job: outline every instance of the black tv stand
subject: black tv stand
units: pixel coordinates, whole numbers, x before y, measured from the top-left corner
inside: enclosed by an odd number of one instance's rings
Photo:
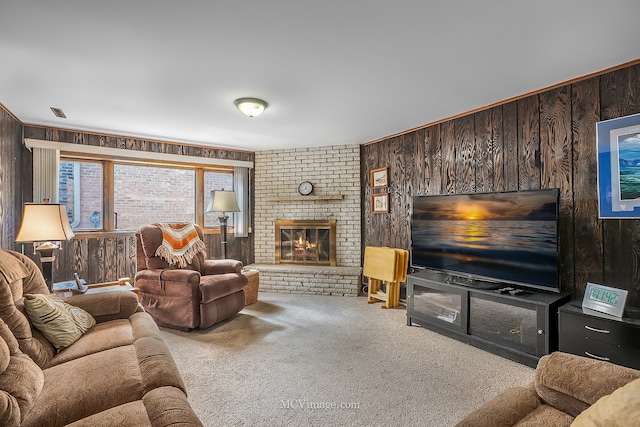
[[[570,294],[531,290],[515,295],[497,292],[493,289],[505,288],[504,284],[475,281],[458,284],[450,279],[451,275],[432,270],[422,270],[407,277],[407,325],[416,324],[515,361],[535,367],[540,357],[558,349],[558,307],[569,300]],[[481,288],[483,282],[494,286],[488,289]]]

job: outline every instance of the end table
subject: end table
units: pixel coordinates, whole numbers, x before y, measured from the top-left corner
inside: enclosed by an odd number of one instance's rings
[[[66,297],[79,296],[98,293],[128,291],[134,292],[139,297],[139,289],[133,286],[130,278],[122,278],[117,281],[86,285],[88,289],[84,293],[74,292],[71,283],[75,283],[73,281],[54,283],[52,292],[61,297]]]

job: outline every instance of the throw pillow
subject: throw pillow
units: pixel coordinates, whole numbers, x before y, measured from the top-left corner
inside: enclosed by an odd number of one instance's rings
[[[43,294],[27,294],[24,301],[25,309],[32,323],[51,343],[55,348],[60,349],[69,346],[77,340],[96,323],[94,318],[89,313],[82,309],[71,305],[63,301],[56,297]]]
[[[640,426],[640,379],[637,379],[616,390],[611,394],[602,397],[595,403],[580,414],[578,416],[570,426],[574,427],[629,427]]]

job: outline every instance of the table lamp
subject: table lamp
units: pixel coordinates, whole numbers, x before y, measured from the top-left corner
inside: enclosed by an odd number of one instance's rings
[[[34,249],[40,254],[41,268],[44,278],[51,291],[53,284],[53,262],[55,259],[54,251],[60,247],[52,242],[57,241],[69,240],[75,236],[69,224],[66,212],[66,206],[63,204],[56,204],[44,203],[40,204],[32,203],[25,203],[23,207],[22,220],[20,227],[15,240],[16,243],[28,243],[43,242]]]
[[[234,191],[212,190],[210,195],[210,200],[205,212],[220,212],[222,215],[218,217],[220,222],[222,245],[223,260],[227,258],[227,253],[226,249],[227,241],[227,223],[228,217],[227,212],[241,212],[237,202],[235,193]]]

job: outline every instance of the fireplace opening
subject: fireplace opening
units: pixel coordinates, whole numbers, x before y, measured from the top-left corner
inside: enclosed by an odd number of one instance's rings
[[[275,220],[275,254],[276,264],[295,264],[336,266],[336,220]]]

